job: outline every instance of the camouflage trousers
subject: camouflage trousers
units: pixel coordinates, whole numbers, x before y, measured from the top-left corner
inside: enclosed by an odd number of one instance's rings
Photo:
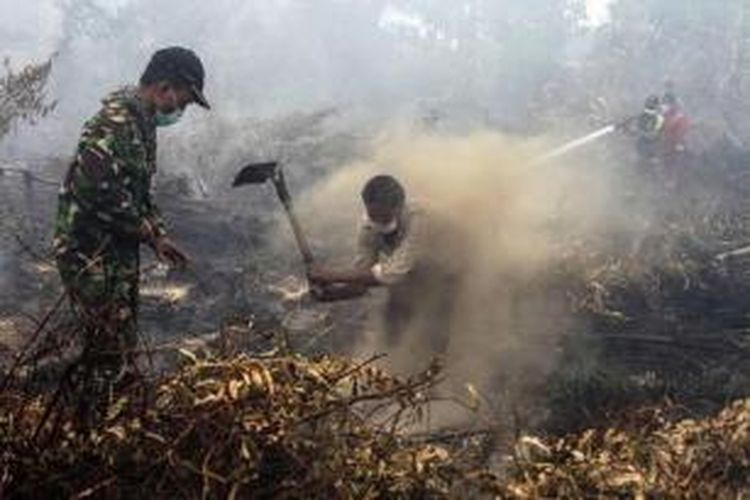
[[[89,256],[81,252],[66,251],[59,254],[57,258],[58,269],[69,298],[76,320],[81,326],[82,353],[78,363],[86,373],[83,377],[84,386],[78,389],[98,400],[103,392],[111,393],[112,388],[133,364],[137,342],[138,287],[139,283],[139,254],[137,245],[130,245],[125,248],[106,248]]]

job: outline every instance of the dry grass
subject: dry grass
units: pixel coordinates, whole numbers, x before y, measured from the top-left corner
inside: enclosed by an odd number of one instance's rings
[[[199,359],[186,350],[187,361],[179,371],[158,382],[146,400],[137,390],[124,392],[108,406],[105,418],[85,430],[62,407],[38,429],[48,400],[42,397],[29,400],[17,394],[4,395],[0,428],[3,443],[2,490],[9,496],[145,498],[401,498],[458,496],[473,487],[478,492],[479,482],[469,473],[467,447],[461,452],[409,438],[407,433],[425,416],[431,388],[437,380],[437,367],[406,380],[388,376],[370,363],[325,356],[314,360],[295,355],[273,353],[257,357],[240,356],[232,359]]]
[[[672,424],[659,410],[635,412],[628,416],[626,424],[604,429],[590,430],[563,438],[549,441],[526,438],[518,444],[519,459],[513,477],[502,488],[508,496],[519,498],[581,498],[585,497],[686,498],[740,498],[750,487],[750,400],[739,400],[727,407],[716,416],[700,420],[685,419]]]

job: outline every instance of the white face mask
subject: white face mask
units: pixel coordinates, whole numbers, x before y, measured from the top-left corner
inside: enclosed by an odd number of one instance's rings
[[[370,219],[367,213],[365,213],[364,218],[369,225],[378,233],[384,235],[392,234],[398,229],[399,225],[398,218],[393,218],[390,222],[386,223],[379,223],[374,221]]]

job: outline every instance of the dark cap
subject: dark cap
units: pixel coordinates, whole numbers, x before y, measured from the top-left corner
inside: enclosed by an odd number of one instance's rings
[[[143,75],[151,75],[150,81],[164,79],[187,85],[193,95],[195,102],[206,109],[211,109],[203,93],[205,73],[203,65],[199,57],[192,50],[176,46],[161,49],[154,53]]]

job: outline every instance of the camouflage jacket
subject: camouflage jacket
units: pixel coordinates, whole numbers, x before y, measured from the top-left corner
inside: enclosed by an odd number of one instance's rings
[[[140,229],[147,221],[159,235],[164,233],[164,223],[151,197],[151,179],[155,172],[156,132],[154,120],[147,116],[134,88],[124,88],[109,95],[102,101],[103,107],[96,115],[85,123],[74,159],[63,182],[60,194],[54,244],[57,255],[72,251],[89,255],[112,244],[138,246]]]

